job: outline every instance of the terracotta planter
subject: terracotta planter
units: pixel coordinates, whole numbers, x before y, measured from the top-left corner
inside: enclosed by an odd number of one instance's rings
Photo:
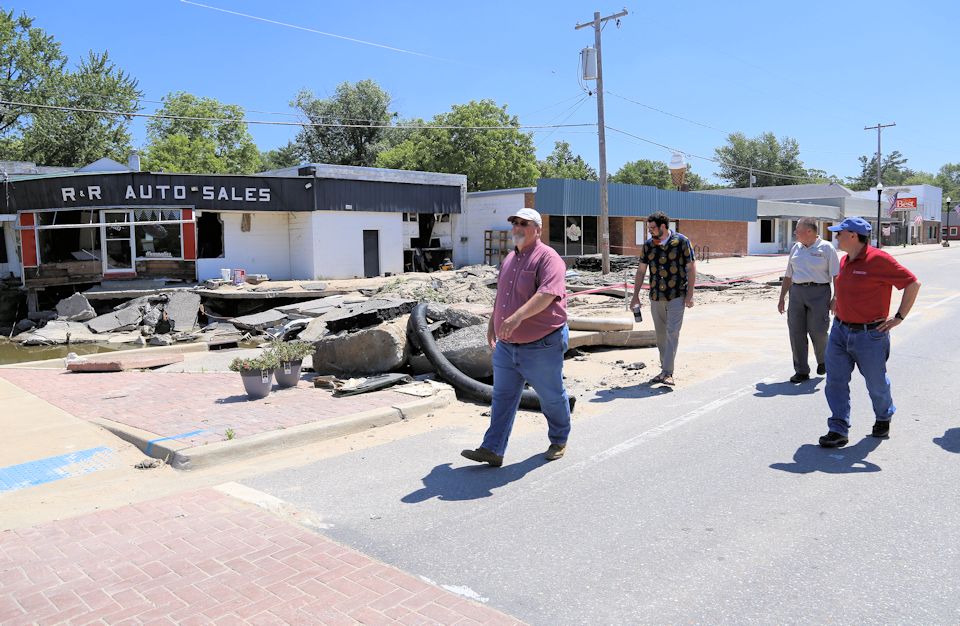
[[[293,387],[296,386],[300,379],[302,360],[297,360],[280,363],[280,366],[275,370],[275,374],[278,385],[283,388]]]
[[[246,372],[241,372],[241,376],[246,393],[250,399],[261,399],[266,397],[272,389],[273,373],[273,369],[266,369],[262,370],[253,370]]]

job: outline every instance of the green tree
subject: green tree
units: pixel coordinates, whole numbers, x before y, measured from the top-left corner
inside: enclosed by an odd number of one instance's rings
[[[154,118],[147,125],[148,143],[144,151],[144,168],[153,171],[240,174],[249,174],[259,170],[261,162],[260,154],[243,120],[245,112],[240,106],[222,103],[212,98],[200,97],[184,92],[167,94],[158,115],[169,116]]]
[[[884,185],[905,185],[907,179],[914,175],[913,171],[905,166],[908,160],[898,151],[893,151],[881,160],[881,180]],[[848,178],[850,188],[858,191],[867,190],[876,185],[877,179],[877,158],[875,154],[870,157],[860,156],[861,173],[857,176]]]
[[[943,189],[943,198],[950,197],[954,206],[960,205],[960,163],[947,163],[940,168],[935,178],[935,184]]]
[[[37,110],[31,115],[32,123],[23,129],[21,150],[23,158],[45,165],[70,167],[83,166],[103,157],[109,157],[124,163],[131,150],[130,116],[75,109],[133,112],[138,111],[138,101],[142,96],[136,80],[115,66],[109,59],[107,52],[97,53],[91,51],[75,71],[64,74],[60,79],[56,88],[48,93],[50,103],[74,110],[46,109]]]
[[[728,136],[726,145],[716,148],[715,155],[720,164],[716,176],[731,183],[732,187],[749,187],[750,167],[756,179],[753,186],[769,186],[808,183],[806,177],[807,173],[799,156],[799,146],[795,139],[785,137],[779,140],[772,132],[765,132],[752,139],[748,138],[742,133],[733,133]],[[805,178],[791,178],[778,176],[778,174]],[[767,175],[761,171],[774,173]]]
[[[260,152],[260,158],[261,162],[260,171],[266,171],[285,168],[295,166],[301,164],[301,156],[297,145],[289,141],[286,145],[272,150]]]
[[[825,170],[819,169],[808,169],[806,173],[810,180],[805,182],[818,183],[834,183],[843,184],[843,179],[833,174],[828,174]]]
[[[49,94],[60,80],[67,59],[61,52],[59,43],[41,29],[33,26],[33,19],[24,14],[14,18],[14,10],[8,12],[0,11],[0,95],[4,100],[35,103],[47,103]],[[5,106],[0,108],[0,136],[20,131],[24,118],[29,118],[29,109]],[[10,141],[0,144],[4,151],[4,158],[18,158],[18,155],[8,155],[6,150],[21,147],[17,141]]]
[[[338,124],[334,126],[305,126],[297,136],[297,145],[301,156],[309,162],[359,166],[371,166],[375,164],[378,153],[382,150],[384,136],[391,131],[376,126],[389,125],[396,115],[390,112],[391,98],[374,80],[365,80],[352,84],[343,81],[337,88],[334,97],[327,99],[318,99],[310,91],[302,90],[290,105],[297,107],[312,124]]]
[[[381,167],[463,174],[467,176],[467,189],[473,191],[521,187],[534,185],[539,174],[533,142],[529,134],[520,131],[517,118],[507,113],[506,106],[499,106],[492,100],[486,99],[453,106],[450,112],[437,115],[430,121],[429,126],[444,127],[409,131],[409,136],[392,148],[381,153],[376,164]],[[486,129],[476,127],[504,127]]]
[[[549,178],[585,180],[598,180],[597,172],[579,155],[573,155],[568,142],[564,141],[557,141],[552,153],[537,163],[540,178]]]
[[[640,159],[635,161],[627,162],[610,178],[610,182],[652,186],[661,189],[674,189],[670,171],[666,162],[644,159]],[[689,165],[685,174],[684,183],[689,191],[695,191],[707,188],[708,186],[702,177],[693,172]]]

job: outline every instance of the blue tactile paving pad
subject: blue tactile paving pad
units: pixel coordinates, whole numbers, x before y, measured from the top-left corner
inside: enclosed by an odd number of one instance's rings
[[[0,468],[0,494],[63,479],[82,475],[109,468],[115,465],[115,450],[105,447],[99,447]]]

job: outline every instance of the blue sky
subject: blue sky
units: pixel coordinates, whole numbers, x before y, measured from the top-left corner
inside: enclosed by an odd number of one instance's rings
[[[876,151],[876,133],[862,128],[880,122],[898,125],[883,132],[883,153],[900,149],[912,168],[935,172],[945,162],[960,162],[957,138],[958,90],[956,52],[960,35],[960,3],[922,0],[906,4],[887,1],[733,2],[708,1],[627,3],[489,1],[483,2],[337,2],[294,0],[197,0],[204,5],[420,53],[409,54],[234,15],[179,0],[35,1],[3,6],[35,17],[35,24],[56,37],[73,64],[90,50],[108,50],[113,61],[137,79],[148,101],[181,90],[245,107],[250,119],[291,120],[289,102],[302,87],[327,98],[340,82],[373,79],[393,96],[393,109],[403,117],[429,117],[472,99],[492,98],[527,124],[596,123],[596,101],[581,90],[577,70],[580,49],[593,43],[593,29],[574,30],[574,24],[628,8],[619,29],[610,23],[603,34],[606,125],[696,155],[711,156],[730,130],[754,136],[765,131],[798,139],[805,165],[845,177],[859,173],[858,156]],[[595,128],[536,132],[538,157],[543,158],[561,138],[595,167],[599,163]],[[668,150],[608,131],[608,169],[612,173],[627,161],[641,158],[669,160]],[[296,136],[295,127],[250,126],[260,149],[276,148]],[[716,165],[690,156],[693,171],[711,178]],[[143,121],[134,125],[135,145],[143,145],[145,135]],[[695,124],[651,110],[624,98],[692,120]],[[146,113],[160,105],[145,103]]]

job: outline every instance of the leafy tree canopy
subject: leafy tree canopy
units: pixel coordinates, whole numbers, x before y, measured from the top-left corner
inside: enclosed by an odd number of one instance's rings
[[[750,167],[756,179],[753,186],[770,186],[806,183],[810,181],[805,178],[787,178],[776,175],[781,174],[806,178],[807,173],[799,156],[799,146],[795,139],[787,137],[778,140],[772,132],[766,132],[752,139],[747,137],[742,133],[729,134],[726,144],[715,149],[716,159],[721,161],[716,176],[731,183],[732,187],[749,187]],[[765,174],[760,171],[773,172],[773,174]]]
[[[260,152],[260,158],[261,160],[260,171],[266,171],[296,166],[301,163],[301,158],[300,153],[296,144],[289,141],[286,145],[272,150]]]
[[[537,163],[540,178],[561,178],[581,180],[599,180],[596,170],[592,167],[579,155],[574,155],[571,150],[568,141],[557,141],[552,153],[543,160]]]
[[[610,178],[610,182],[652,186],[661,189],[674,189],[671,174],[667,162],[644,159],[640,159],[635,161],[627,162]],[[684,183],[690,191],[694,191],[704,189],[708,187],[703,178],[693,172],[689,165],[685,174]]]
[[[9,101],[24,101],[34,103],[47,103],[48,93],[56,86],[67,60],[60,50],[60,44],[43,30],[33,26],[33,19],[24,14],[14,18],[14,11],[5,12],[0,9],[0,97]],[[24,117],[29,117],[29,111],[16,107],[0,107],[0,136],[19,130]]]
[[[224,104],[213,98],[200,97],[184,92],[167,94],[159,113],[171,118],[154,118],[147,125],[148,143],[144,152],[144,168],[153,171],[240,174],[249,174],[259,170],[261,162],[260,154],[243,120],[244,112],[240,106]]]
[[[529,134],[520,131],[517,118],[508,114],[505,106],[499,106],[492,100],[487,99],[454,106],[450,112],[436,115],[428,125],[439,127],[409,131],[408,137],[392,148],[381,153],[376,161],[379,167],[465,174],[469,191],[511,188],[534,185],[539,174],[533,143]],[[473,128],[485,126],[504,127],[488,130]]]
[[[344,81],[337,87],[335,95],[329,99],[319,99],[307,90],[301,91],[291,103],[313,124],[338,124],[347,126],[314,126],[304,127],[297,136],[297,148],[304,161],[309,162],[358,166],[373,166],[379,153],[384,148],[383,143],[385,136],[392,131],[374,126],[389,125],[396,115],[390,112],[391,96],[373,80],[363,80],[353,84]]]
[[[103,157],[109,157],[123,163],[131,151],[130,116],[71,110],[39,109],[31,115],[32,123],[23,129],[20,147],[22,158],[44,165],[71,167],[83,166]],[[141,95],[137,81],[115,66],[109,59],[107,52],[100,53],[90,52],[75,71],[66,73],[61,76],[55,89],[48,90],[48,103],[70,108],[136,112]]]

